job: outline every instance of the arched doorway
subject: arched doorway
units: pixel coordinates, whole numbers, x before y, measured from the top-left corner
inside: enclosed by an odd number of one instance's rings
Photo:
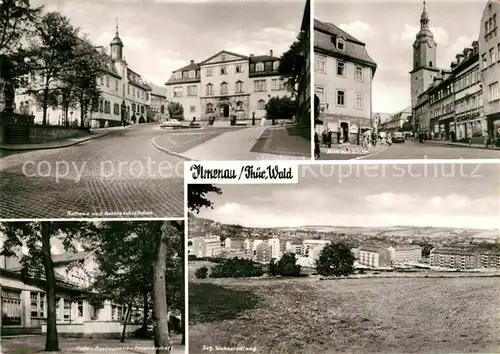
[[[145,123],[145,120],[143,116],[141,115],[140,119],[139,120],[140,125],[141,123]]]
[[[343,141],[340,142],[348,142],[349,140],[349,123],[347,122],[341,122],[340,125],[341,132]]]
[[[224,103],[220,105],[220,117],[225,118],[229,118],[229,112],[230,112],[229,108],[229,104]]]

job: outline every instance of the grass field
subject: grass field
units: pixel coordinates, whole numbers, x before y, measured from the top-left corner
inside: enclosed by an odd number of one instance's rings
[[[189,331],[190,353],[207,353],[206,347],[215,346],[256,348],[256,353],[317,353],[498,353],[500,348],[500,278],[469,278],[411,278],[320,280],[316,278],[288,279],[213,279],[197,280],[190,278],[190,326]]]

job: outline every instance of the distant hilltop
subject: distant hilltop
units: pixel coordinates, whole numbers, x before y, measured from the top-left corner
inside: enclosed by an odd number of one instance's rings
[[[448,244],[462,244],[486,242],[491,243],[500,242],[500,230],[494,230],[433,227],[409,226],[398,225],[385,227],[343,226],[321,225],[306,225],[298,227],[276,227],[264,228],[250,227],[233,224],[223,224],[213,220],[201,218],[189,213],[189,237],[196,237],[210,235],[217,235],[224,239],[228,237],[240,239],[251,238],[264,238],[276,236],[284,240],[313,239],[338,239],[338,237],[386,239],[400,241],[408,241],[422,239],[433,240],[437,243]]]

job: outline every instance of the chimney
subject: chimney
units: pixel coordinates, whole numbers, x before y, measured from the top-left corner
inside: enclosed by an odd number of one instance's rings
[[[190,60],[190,64],[194,64],[194,60]]]
[[[273,57],[273,51],[271,48],[270,52],[270,56]]]

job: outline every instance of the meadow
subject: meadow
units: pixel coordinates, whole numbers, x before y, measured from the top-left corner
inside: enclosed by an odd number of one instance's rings
[[[316,277],[289,279],[210,279],[198,280],[191,276],[189,288],[189,339],[190,353],[205,353],[210,346],[217,353],[216,346],[229,348],[242,347],[254,349],[256,353],[295,353],[299,354],[358,353],[498,353],[500,348],[500,277],[424,278],[381,278],[322,280]]]

